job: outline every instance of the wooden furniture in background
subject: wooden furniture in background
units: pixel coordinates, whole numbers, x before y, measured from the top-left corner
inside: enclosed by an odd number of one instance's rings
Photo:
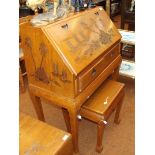
[[[23,17],[19,18],[19,36],[20,34],[20,25],[30,21],[33,17],[32,15],[30,15]]]
[[[21,25],[27,22],[29,22],[29,20],[33,17],[31,16],[27,16],[25,17],[19,18],[19,81],[22,94],[23,93],[24,93],[26,89],[25,87],[24,80],[24,76],[26,75],[26,71],[25,66],[24,57],[22,45],[21,41],[23,40],[21,40],[20,27]]]
[[[106,0],[106,11],[110,18],[111,14],[111,0]]]
[[[121,40],[121,50],[122,48],[121,52],[122,57],[124,58],[121,64],[120,71],[119,70],[120,75],[132,78],[134,79],[135,77],[135,32],[133,31],[131,31],[119,29],[119,31],[122,37]],[[125,46],[131,46],[129,47],[133,49],[131,51],[127,50],[125,51],[123,48],[125,48]]]
[[[121,29],[125,29],[125,24],[128,24],[128,30],[135,31],[135,8],[134,6],[132,11],[131,5],[132,7],[132,2],[135,0],[121,0]]]
[[[123,101],[124,95],[124,84],[114,81],[110,80],[106,80],[92,96],[88,99],[86,103],[83,104],[79,113],[81,116],[90,120],[97,123],[97,139],[96,150],[97,152],[101,152],[103,148],[102,143],[103,132],[105,125],[104,121],[107,121],[108,118],[115,109],[116,109],[115,117],[114,121],[117,125],[120,122],[119,117],[119,115]]]
[[[118,31],[101,6],[78,13],[73,14],[68,17],[56,22],[47,25],[36,27],[32,26],[29,22],[21,25],[21,36],[28,79],[29,85],[29,92],[37,115],[40,120],[45,121],[40,98],[46,98],[51,104],[55,104],[60,107],[61,107],[69,113],[71,129],[73,140],[74,151],[78,153],[78,126],[77,115],[81,106],[93,93],[101,84],[106,79],[111,75],[115,79],[117,78],[121,61],[120,48],[120,43],[121,37]]]
[[[120,14],[121,10],[121,0],[110,0],[110,16],[111,18],[119,14]]]
[[[110,17],[112,18],[113,17],[119,14],[121,10],[120,7],[121,9],[120,5],[121,7],[121,0],[95,0],[94,3],[95,1],[96,5],[101,6],[104,8],[109,16]]]
[[[135,32],[133,31],[119,29],[119,31],[122,37],[121,40],[121,53],[122,57],[126,59],[130,59],[134,60],[135,58]]]
[[[19,82],[22,94],[23,93],[25,92],[25,86],[22,74],[21,68],[19,66]]]
[[[24,58],[23,53],[21,48],[19,48],[19,80],[21,91],[23,94],[25,92],[25,88],[24,79],[25,74],[26,76],[26,71],[23,71],[21,64],[23,61],[24,63]]]
[[[46,124],[23,113],[20,113],[19,120],[19,154],[22,155],[32,155],[36,154],[39,155],[73,155],[73,151],[72,140],[71,134],[68,133],[56,128]]]

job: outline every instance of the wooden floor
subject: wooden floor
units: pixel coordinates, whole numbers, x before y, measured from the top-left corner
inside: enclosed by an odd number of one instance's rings
[[[133,79],[122,77],[120,75],[119,81],[125,83],[126,85],[126,93],[121,113],[121,124],[117,125],[113,123],[114,115],[114,114],[109,118],[108,123],[105,129],[103,140],[104,149],[103,150],[100,154],[101,155],[134,155],[135,153],[135,134],[134,136],[135,127],[135,82]],[[99,154],[95,152],[96,140],[97,129],[96,124],[87,120],[83,119],[80,123],[79,132],[79,145],[80,155],[99,155]],[[43,109],[45,114],[45,118],[47,123],[56,127],[63,130],[67,131],[61,110],[57,107],[52,105],[52,106],[48,104],[44,104],[48,102],[43,100]],[[31,102],[27,89],[25,93],[20,93],[19,99],[19,103],[20,111],[28,114],[36,118],[36,115]],[[117,16],[119,17],[115,18],[115,23],[118,29],[120,24],[119,19],[121,17]],[[25,81],[27,87],[27,80],[25,76]]]

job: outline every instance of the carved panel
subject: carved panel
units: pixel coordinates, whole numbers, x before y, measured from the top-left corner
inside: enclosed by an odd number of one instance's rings
[[[57,63],[53,63],[53,72],[52,73],[53,77],[58,79],[62,81],[63,82],[70,82],[72,81],[68,80],[67,73],[65,70],[59,71],[58,68],[59,68]]]
[[[42,42],[41,41],[39,49],[41,53],[42,57],[43,56],[48,52],[48,50],[44,43]]]
[[[43,65],[43,61],[45,57],[45,55],[46,55],[48,50],[44,43],[42,42],[41,41],[39,48],[39,49],[41,56],[41,61],[39,67],[36,69],[35,74],[36,79],[37,79],[47,84],[49,83],[49,80],[44,68],[43,69],[42,63]]]
[[[41,81],[47,84],[49,83],[49,80],[47,75],[43,67],[39,68],[38,67],[36,71],[35,74],[36,79]]]
[[[25,40],[25,44],[28,48],[32,48],[32,43],[30,38],[28,37],[26,37]]]

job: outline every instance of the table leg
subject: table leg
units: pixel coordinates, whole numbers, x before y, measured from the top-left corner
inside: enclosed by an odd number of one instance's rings
[[[74,152],[77,153],[79,152],[78,145],[78,122],[77,115],[77,111],[72,109],[72,110],[69,111],[70,122],[71,130],[72,137],[73,143]]]
[[[38,97],[34,95],[29,91],[30,96],[35,110],[37,115],[38,119],[42,121],[46,121],[45,120],[44,116],[41,102],[40,97]]]
[[[62,111],[66,125],[67,129],[68,132],[71,133],[70,120],[69,113],[67,109],[63,108],[62,107]]]

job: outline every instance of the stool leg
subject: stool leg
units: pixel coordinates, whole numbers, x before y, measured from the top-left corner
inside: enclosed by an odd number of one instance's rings
[[[101,152],[103,149],[102,141],[103,137],[104,125],[103,121],[100,121],[97,126],[97,139],[96,150],[98,153],[102,153]]]
[[[119,124],[120,122],[120,121],[119,117],[122,105],[124,96],[123,96],[119,103],[118,104],[116,108],[115,116],[114,121],[114,123]]]
[[[71,133],[70,121],[69,112],[66,110],[68,109],[62,108],[62,111],[66,125],[67,129],[68,132]]]

